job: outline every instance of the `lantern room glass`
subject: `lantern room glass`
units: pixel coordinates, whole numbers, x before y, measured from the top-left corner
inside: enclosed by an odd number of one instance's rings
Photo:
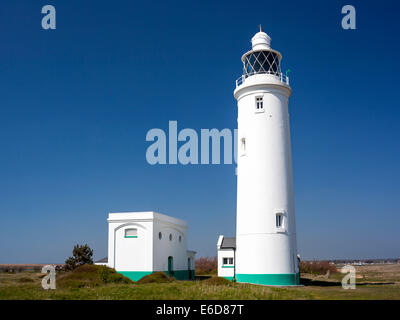
[[[275,52],[264,50],[266,51],[253,51],[246,56],[245,56],[243,64],[244,64],[244,68],[243,73],[246,77],[255,74],[265,74],[265,73],[269,74],[280,75],[281,71],[280,66],[279,55]]]

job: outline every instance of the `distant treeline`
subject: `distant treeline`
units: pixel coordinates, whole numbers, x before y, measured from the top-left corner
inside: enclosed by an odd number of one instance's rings
[[[338,264],[374,264],[393,263],[400,263],[400,258],[387,258],[385,259],[343,259],[327,260],[331,263]]]
[[[42,268],[46,265],[50,265],[48,264],[0,264],[0,272],[5,272],[14,273],[26,271],[41,272]],[[56,270],[58,270],[64,266],[63,264],[49,264],[56,267]]]

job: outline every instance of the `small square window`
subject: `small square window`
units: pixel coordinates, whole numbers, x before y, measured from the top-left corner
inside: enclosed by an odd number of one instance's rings
[[[131,229],[125,229],[125,238],[137,238],[137,229],[129,228]]]
[[[260,96],[255,98],[255,111],[258,112],[264,112],[263,97]]]

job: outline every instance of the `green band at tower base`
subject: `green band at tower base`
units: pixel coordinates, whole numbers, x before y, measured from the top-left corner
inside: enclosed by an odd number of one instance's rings
[[[195,276],[195,270],[174,270],[172,274],[171,273],[170,275],[168,271],[162,271],[168,275],[173,276],[175,279],[180,280],[193,280]],[[120,273],[125,276],[134,281],[138,281],[139,280],[143,277],[152,273],[156,271],[117,271]]]
[[[292,274],[236,274],[236,278],[237,282],[242,283],[248,283],[264,285],[288,286],[299,285],[300,281],[299,273],[294,273]]]

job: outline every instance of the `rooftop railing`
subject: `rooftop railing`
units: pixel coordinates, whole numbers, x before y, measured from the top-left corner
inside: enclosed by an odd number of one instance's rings
[[[245,74],[240,77],[236,80],[236,88],[242,84],[244,83],[245,79],[251,76],[259,74],[263,74],[268,75],[279,81],[288,85],[289,85],[289,78],[288,76],[283,74],[284,73],[278,73],[267,71],[257,71],[259,72],[248,73],[250,74]]]

